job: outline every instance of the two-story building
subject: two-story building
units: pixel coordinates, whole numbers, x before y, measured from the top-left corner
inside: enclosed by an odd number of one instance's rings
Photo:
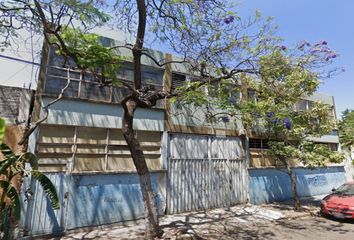
[[[96,81],[95,76],[88,72],[63,67],[63,59],[56,55],[53,48],[44,46],[38,84],[32,110],[32,123],[46,116],[46,119],[29,138],[28,150],[35,153],[40,159],[39,165],[41,170],[47,174],[56,186],[60,197],[61,209],[53,211],[40,186],[34,182],[24,181],[23,190],[31,193],[24,203],[23,227],[28,235],[34,235],[61,232],[75,228],[108,224],[141,218],[144,216],[139,181],[130,153],[121,131],[123,110],[119,103],[127,93],[127,88],[102,85]],[[284,200],[291,198],[289,180],[274,168],[277,164],[266,155],[267,141],[260,138],[247,138],[241,120],[225,118],[221,121],[208,121],[203,108],[174,104],[161,100],[156,107],[149,109],[138,109],[135,114],[134,125],[143,149],[152,178],[153,188],[157,195],[159,214],[167,214],[220,207],[249,202],[256,203]],[[326,193],[346,180],[342,166],[312,170],[298,168],[301,196],[306,196]],[[162,68],[157,65],[147,57],[143,57],[143,84],[152,85],[156,88],[176,88],[188,79],[188,71],[183,64],[171,63]],[[132,64],[128,61],[123,64],[117,76],[128,83],[133,80]],[[299,103],[300,107],[310,107],[311,101],[321,99],[334,108],[334,98],[325,95],[317,94]],[[338,149],[338,136],[335,134],[312,140],[327,145],[334,150]],[[172,55],[150,50],[157,59],[175,59]],[[102,39],[103,44],[110,46],[117,44],[113,39]],[[117,54],[129,56],[130,51],[119,49]],[[63,97],[59,101],[55,101],[62,92]]]

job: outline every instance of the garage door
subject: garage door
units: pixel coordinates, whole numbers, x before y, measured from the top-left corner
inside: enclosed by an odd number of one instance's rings
[[[229,206],[247,201],[247,169],[242,139],[237,137],[219,137],[203,135],[175,134],[170,135],[170,143],[168,184],[168,213],[176,213],[202,209],[206,209]]]

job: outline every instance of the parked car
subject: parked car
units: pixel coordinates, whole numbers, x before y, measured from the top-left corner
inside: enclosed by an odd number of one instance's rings
[[[321,202],[321,210],[322,214],[331,216],[342,219],[354,219],[354,181],[350,182],[349,182],[342,185],[338,188],[336,189],[332,189],[333,193],[325,197]]]

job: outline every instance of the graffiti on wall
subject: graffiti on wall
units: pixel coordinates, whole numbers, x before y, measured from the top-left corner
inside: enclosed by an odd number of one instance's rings
[[[327,181],[325,176],[323,175],[315,175],[317,176],[307,178],[307,181],[309,185],[316,187],[327,185]]]

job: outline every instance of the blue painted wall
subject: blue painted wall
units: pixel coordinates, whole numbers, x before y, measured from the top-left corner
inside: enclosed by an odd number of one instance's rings
[[[134,173],[101,174],[87,175],[67,175],[63,173],[47,174],[56,187],[59,194],[60,206],[60,210],[53,210],[50,206],[49,202],[38,183],[31,187],[33,194],[32,200],[24,202],[24,206],[21,225],[28,231],[27,235],[39,235],[64,232],[67,229],[72,229],[81,227],[103,225],[142,218],[144,215],[144,211],[138,174]],[[166,172],[151,172],[153,188],[157,196],[158,209],[161,216],[164,212],[166,207]],[[30,187],[31,183],[28,181],[23,185],[25,190]]]
[[[140,189],[139,178],[137,174],[117,174],[115,175],[76,175],[72,176],[69,202],[67,216],[66,228],[71,229],[79,227],[100,225],[142,218],[144,215],[144,209],[142,199],[142,195]],[[165,197],[160,185],[165,185],[165,176],[160,177],[161,173],[152,173],[153,190],[157,193],[157,201],[160,214],[164,214],[165,204]]]
[[[305,197],[325,194],[330,193],[333,188],[336,188],[346,182],[346,175],[345,171],[344,166],[339,167],[319,168],[314,170],[308,169],[296,169],[297,179],[298,192],[300,197]]]
[[[254,204],[268,203],[272,202],[288,200],[292,198],[290,178],[287,174],[279,170],[273,169],[249,169],[249,194],[250,202]],[[332,188],[336,188],[345,182],[346,180],[344,167],[339,167],[317,168],[313,169],[303,168],[294,168],[297,178],[298,193],[300,197],[306,197],[330,193]]]

